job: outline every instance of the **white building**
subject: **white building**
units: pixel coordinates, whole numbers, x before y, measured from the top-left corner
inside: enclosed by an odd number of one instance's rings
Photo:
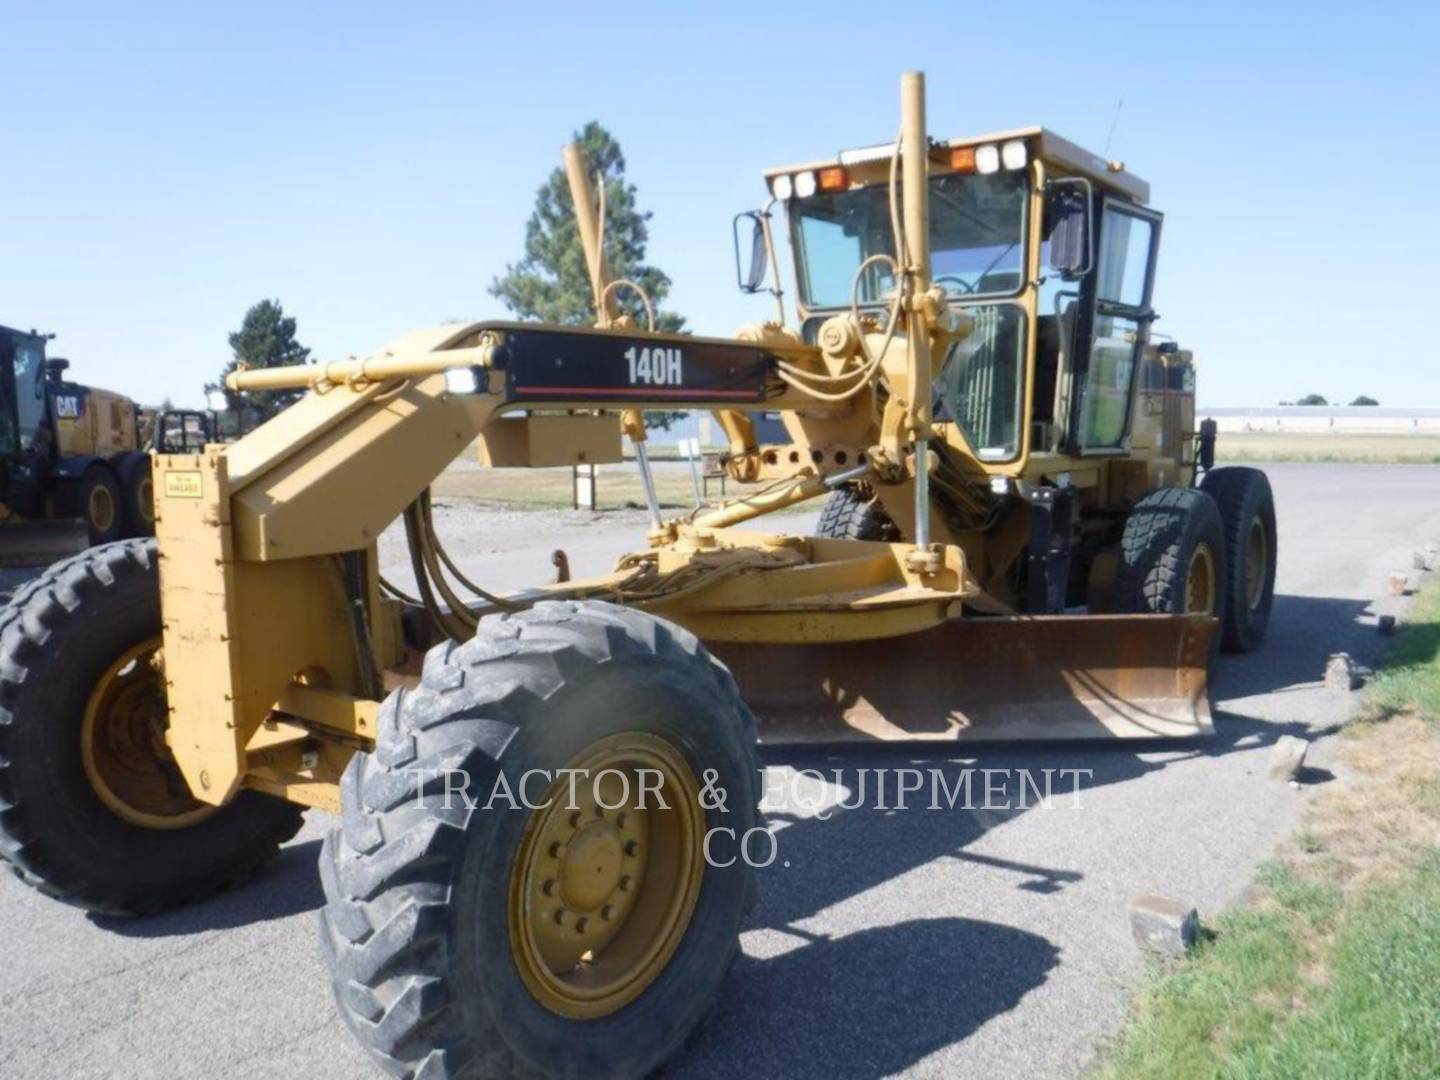
[[[1347,434],[1440,434],[1440,408],[1400,408],[1369,406],[1270,406],[1266,407],[1243,407],[1197,408],[1197,417],[1215,419],[1221,432],[1322,433]]]

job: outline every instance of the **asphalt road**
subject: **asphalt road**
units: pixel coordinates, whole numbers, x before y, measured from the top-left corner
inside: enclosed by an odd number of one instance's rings
[[[964,767],[1093,770],[1081,781],[1077,808],[1067,793],[1052,809],[951,811],[855,809],[825,815],[792,802],[775,810],[779,859],[761,874],[761,900],[715,1014],[670,1072],[684,1077],[1071,1076],[1081,1072],[1123,1020],[1125,1002],[1144,965],[1129,937],[1126,904],[1138,892],[1157,891],[1188,899],[1209,915],[1238,900],[1256,865],[1294,822],[1310,788],[1332,780],[1327,739],[1318,740],[1300,791],[1264,778],[1269,743],[1282,734],[1315,732],[1342,718],[1352,701],[1327,694],[1319,685],[1326,655],[1342,649],[1371,665],[1383,642],[1373,629],[1375,613],[1399,610],[1385,588],[1390,571],[1409,568],[1412,549],[1440,536],[1440,470],[1428,467],[1288,465],[1270,468],[1280,513],[1280,574],[1270,639],[1254,655],[1222,659],[1213,688],[1219,735],[1210,741],[1145,748],[1119,744],[976,749],[963,755],[907,749],[767,754],[767,766],[778,783],[797,769],[819,767],[853,792],[863,768],[936,767],[953,779]],[[99,918],[47,901],[7,876],[0,880],[0,1077],[366,1077],[378,1075],[347,1035],[333,1011],[316,942],[316,911],[322,899],[314,864],[328,817],[316,813],[267,874],[239,892],[166,916],[135,921]],[[514,516],[447,507],[439,511],[442,530],[479,524],[481,538],[465,562],[498,588],[522,584],[549,573],[549,549],[565,545],[579,570],[600,569],[636,538],[635,522],[567,514]],[[802,794],[830,801],[844,793],[811,784]]]

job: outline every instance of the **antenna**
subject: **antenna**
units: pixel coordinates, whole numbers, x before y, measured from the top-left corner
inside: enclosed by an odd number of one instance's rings
[[[1123,107],[1123,97],[1118,99],[1107,136],[1102,156],[1108,160],[1111,145],[1118,121],[1120,113]]]

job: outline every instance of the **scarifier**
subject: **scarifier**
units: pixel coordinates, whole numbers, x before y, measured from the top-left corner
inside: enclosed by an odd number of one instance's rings
[[[322,853],[323,943],[343,1018],[386,1068],[400,1076],[641,1076],[669,1058],[707,1011],[731,961],[755,885],[738,843],[757,826],[757,738],[783,741],[1192,736],[1210,731],[1205,674],[1215,648],[1251,649],[1264,633],[1274,587],[1275,517],[1267,481],[1255,470],[1213,469],[1214,427],[1195,425],[1191,355],[1151,336],[1151,300],[1161,223],[1142,180],[1039,127],[941,143],[927,138],[922,75],[902,78],[902,128],[895,142],[769,172],[766,207],[736,218],[737,275],[745,291],[772,293],[780,316],[726,339],[661,334],[622,315],[604,255],[603,211],[576,148],[565,155],[598,317],[593,329],[493,321],[418,331],[360,359],[232,375],[232,390],[308,388],[300,401],[236,444],[155,457],[157,538],[111,544],[59,564],[23,591],[0,619],[0,851],[26,880],[55,897],[105,912],[152,912],[242,880],[297,829],[301,806],[340,813]],[[428,485],[472,441],[490,466],[620,461],[622,433],[632,440],[653,516],[645,545],[604,575],[495,595],[470,582],[435,534]],[[729,442],[724,464],[745,495],[681,518],[665,518],[654,495],[641,409],[713,410]],[[413,599],[380,575],[376,538],[401,519],[410,545]],[[753,518],[823,496],[819,537],[748,531]],[[788,226],[800,320],[790,328],[774,265],[774,221]],[[781,417],[789,442],[757,444],[755,415]]]

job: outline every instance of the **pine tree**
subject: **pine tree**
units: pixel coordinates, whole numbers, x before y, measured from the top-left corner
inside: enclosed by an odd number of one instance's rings
[[[535,208],[526,226],[524,257],[491,283],[489,291],[520,318],[568,325],[589,325],[595,321],[594,299],[565,169],[556,167],[538,191]],[[598,172],[603,181],[605,196],[604,247],[612,279],[630,279],[644,288],[656,310],[656,330],[682,333],[685,321],[679,314],[658,310],[669,293],[671,281],[661,270],[645,262],[650,213],[638,210],[636,186],[626,179],[626,162],[619,144],[605,128],[593,120],[575,134],[593,178]],[[633,290],[621,288],[611,291],[618,308],[642,328],[648,324],[643,304]],[[666,428],[681,413],[646,412],[647,426]]]
[[[245,314],[241,328],[227,338],[233,356],[222,370],[218,384],[207,384],[206,391],[225,387],[225,377],[242,365],[250,369],[272,368],[307,363],[311,351],[296,339],[296,319],[286,316],[279,301],[266,299],[252,305]],[[290,390],[236,393],[226,388],[225,393],[228,409],[235,412],[246,409],[258,421],[266,420],[303,395],[303,391]]]

